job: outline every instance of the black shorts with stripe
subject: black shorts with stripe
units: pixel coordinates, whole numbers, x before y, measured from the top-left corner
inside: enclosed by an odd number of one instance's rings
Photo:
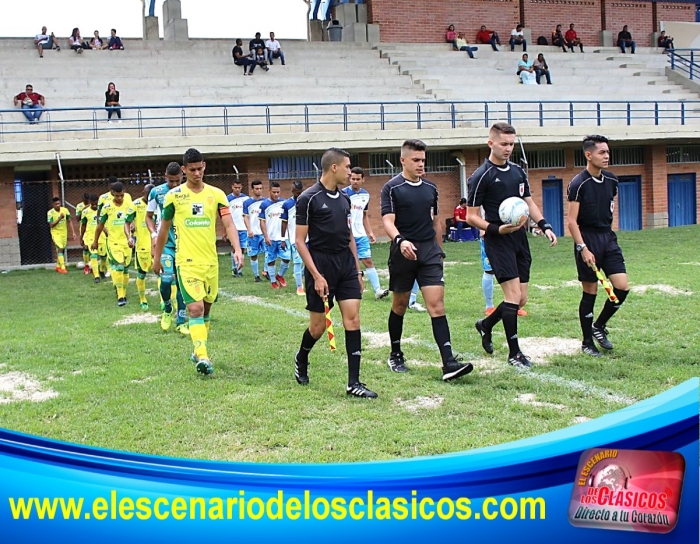
[[[501,283],[517,278],[523,283],[529,283],[531,265],[532,261],[526,229],[522,228],[512,233],[503,235],[486,233],[484,237],[484,244],[486,253],[497,281]]]
[[[582,238],[588,249],[594,255],[597,267],[604,271],[607,276],[615,274],[626,274],[626,267],[623,254],[617,242],[617,237],[614,231],[609,231],[601,232],[599,231],[581,230]],[[584,263],[580,253],[574,249],[576,263],[578,275],[578,280],[582,282],[597,282],[597,276],[590,267]]]
[[[388,263],[390,277],[389,288],[392,292],[410,292],[416,280],[420,287],[431,286],[444,286],[444,279],[442,255],[442,250],[434,238],[432,240],[425,242],[412,242],[416,249],[417,260],[406,259],[401,253],[399,246],[392,241]]]
[[[339,253],[326,253],[310,250],[311,256],[317,269],[327,282],[329,291],[328,299],[330,308],[334,306],[334,300],[362,299],[362,294],[355,259],[349,247]],[[315,281],[309,270],[305,268],[305,283],[307,304],[306,309],[311,312],[324,313],[325,309],[323,300],[315,290]]]

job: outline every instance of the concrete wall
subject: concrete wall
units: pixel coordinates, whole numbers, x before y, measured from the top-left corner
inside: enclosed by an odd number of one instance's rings
[[[567,31],[570,23],[574,23],[576,31],[584,46],[594,47],[598,45],[598,33],[600,29],[601,0],[562,1],[557,3],[553,6],[548,0],[524,0],[522,4],[524,12],[524,19],[523,23],[526,27],[531,29],[533,42],[536,42],[538,36],[544,35],[550,42],[552,32],[557,24],[561,24],[563,32]]]
[[[700,48],[700,24],[696,23],[663,21],[661,24],[666,33],[674,38],[674,46],[677,48]]]
[[[650,43],[650,34],[655,31],[653,16],[653,4],[649,2],[606,1],[603,22],[603,28],[612,32],[613,41],[613,45],[617,45],[617,35],[622,29],[624,25],[628,25],[631,34],[639,47],[644,46],[657,45]]]

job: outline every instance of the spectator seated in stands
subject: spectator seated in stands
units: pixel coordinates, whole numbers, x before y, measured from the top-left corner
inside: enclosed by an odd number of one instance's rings
[[[117,31],[113,28],[111,31],[111,35],[110,40],[108,44],[108,49],[113,50],[125,50],[121,39],[117,35]]]
[[[527,49],[527,45],[525,37],[524,39],[523,26],[519,24],[511,31],[510,44],[511,51],[514,51],[514,45],[522,45],[524,53]]]
[[[552,33],[552,45],[557,46],[562,48],[563,52],[567,53],[566,42],[563,32],[562,34],[562,25],[558,24],[555,29]]]
[[[81,39],[79,28],[74,28],[70,37],[69,38],[69,42],[70,48],[74,50],[78,54],[82,53],[83,49],[89,49],[89,45],[87,42],[83,42],[82,37]]]
[[[453,24],[450,24],[447,29],[445,37],[446,42],[452,44],[454,50],[458,50],[458,49],[455,42],[457,37],[457,32],[456,34],[455,28]]]
[[[565,34],[565,38],[568,48],[574,53],[574,47],[577,46],[580,48],[580,53],[584,53],[582,41],[578,37],[576,32],[574,29],[574,25],[575,24],[571,23],[569,29]]]
[[[99,30],[95,30],[93,38],[89,42],[90,49],[97,50],[102,50],[107,48],[109,44],[105,44],[99,34]]]
[[[533,64],[528,58],[528,54],[524,53],[522,56],[522,60],[518,63],[517,75],[520,77],[521,83],[528,85],[537,85],[535,72]]]
[[[236,39],[236,45],[233,47],[232,52],[233,59],[235,64],[239,66],[243,66],[244,70],[244,76],[249,75],[248,70],[249,65],[250,67],[250,75],[252,75],[256,65],[256,62],[251,58],[243,54],[243,48],[242,50],[243,41],[240,39]]]
[[[673,38],[669,36],[667,36],[665,31],[661,31],[661,32],[657,39],[657,43],[658,47],[663,47],[665,52],[674,49]]]
[[[455,42],[455,46],[458,51],[466,51],[471,59],[475,58],[473,53],[478,50],[478,47],[470,46],[468,41],[465,36],[463,32],[460,32]]]
[[[265,42],[265,47],[267,50],[268,60],[270,65],[272,65],[275,58],[280,58],[281,63],[284,67],[285,63],[285,59],[283,51],[281,49],[281,45],[279,41],[275,39],[275,35],[274,31],[269,33],[270,39]]]
[[[39,57],[43,59],[43,49],[55,49],[60,52],[60,47],[56,41],[55,37],[53,33],[47,35],[47,27],[43,26],[41,30],[41,33],[35,36],[34,42],[37,47],[39,53]]]
[[[543,54],[539,52],[537,59],[534,61],[533,66],[535,70],[536,78],[536,83],[539,84],[541,83],[541,77],[544,75],[548,85],[551,85],[551,81],[550,72],[546,61]]]
[[[626,47],[630,47],[632,54],[635,54],[636,42],[632,38],[632,36],[628,29],[628,25],[624,25],[622,31],[618,33],[617,44],[620,48],[622,53],[626,53]]]
[[[108,85],[108,88],[105,94],[105,108],[108,113],[108,122],[111,123],[111,119],[114,114],[116,114],[118,118],[118,122],[121,123],[120,94],[116,88],[114,83],[110,82]]]
[[[476,37],[476,43],[486,44],[490,44],[495,52],[499,50],[496,45],[501,45],[500,39],[497,33],[493,31],[487,29],[485,25],[482,25]]]
[[[452,224],[456,229],[456,241],[463,241],[463,235],[462,231],[466,228],[470,228],[469,224],[466,221],[467,208],[466,205],[467,202],[465,198],[462,198],[459,203],[455,208],[453,214],[453,219]]]
[[[258,47],[254,57],[255,63],[259,66],[265,71],[269,71],[269,68],[266,56],[262,47]]]
[[[20,93],[14,97],[14,105],[16,106],[21,105],[22,112],[31,124],[38,123],[43,111],[43,107],[45,104],[45,100],[43,96],[33,91],[33,85],[27,84],[24,92]]]
[[[255,34],[255,38],[249,41],[249,50],[251,57],[254,57],[259,47],[262,47],[265,52],[266,46],[265,48],[265,43],[261,38],[261,34],[262,33],[258,32]]]

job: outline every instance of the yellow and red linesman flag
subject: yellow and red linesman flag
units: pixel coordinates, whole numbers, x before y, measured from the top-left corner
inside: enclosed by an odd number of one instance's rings
[[[330,349],[332,352],[336,350],[336,343],[332,320],[330,313],[330,307],[328,301],[328,297],[325,295],[324,300],[326,327]]]
[[[591,266],[603,288],[604,288],[610,301],[616,304],[620,302],[614,292],[613,287],[609,281],[594,262]]]

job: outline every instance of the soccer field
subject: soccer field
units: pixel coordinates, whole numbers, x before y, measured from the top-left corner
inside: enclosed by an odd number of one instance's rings
[[[304,298],[296,296],[290,269],[287,289],[272,291],[267,283],[254,284],[247,258],[244,279],[231,279],[229,257],[220,256],[220,300],[213,308],[209,349],[216,372],[207,378],[198,375],[189,360],[191,341],[174,333],[159,330],[155,278],[149,278],[151,312],[141,313],[132,277],[129,305],[118,309],[111,284],[96,285],[73,266],[66,277],[50,271],[15,271],[0,276],[5,307],[0,317],[0,427],[100,447],[171,456],[263,462],[337,462],[388,459],[438,454],[502,443],[555,430],[606,414],[665,390],[699,373],[700,319],[700,226],[618,233],[625,254],[632,292],[608,326],[615,350],[596,360],[580,353],[579,303],[571,237],[551,249],[544,238],[531,239],[533,266],[527,317],[518,320],[522,348],[535,362],[531,371],[521,372],[509,367],[502,324],[494,328],[495,355],[484,354],[473,322],[484,314],[478,243],[446,244],[446,304],[454,349],[476,365],[472,375],[444,384],[427,313],[406,313],[403,347],[410,373],[392,374],[387,368],[389,298],[377,302],[368,289],[361,310],[363,341],[362,381],[379,394],[378,400],[350,398],[345,395],[346,370],[343,333],[338,310],[333,310],[339,350],[331,355],[324,337],[311,352],[308,388],[295,384],[292,361],[307,323]],[[373,248],[378,269],[386,271],[387,244]],[[595,314],[599,313],[605,298],[599,293]]]

